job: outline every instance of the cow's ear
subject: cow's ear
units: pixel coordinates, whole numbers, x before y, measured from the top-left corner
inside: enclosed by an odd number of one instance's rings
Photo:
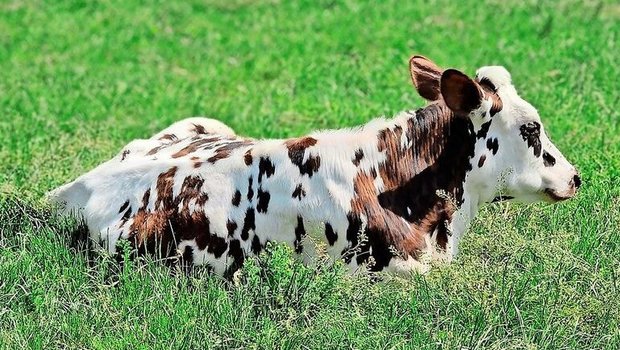
[[[425,57],[416,55],[410,58],[409,64],[411,76],[413,83],[420,96],[427,100],[432,101],[438,100],[441,97],[440,92],[440,80],[442,73],[442,69],[440,68],[434,63]]]
[[[478,84],[463,73],[454,69],[448,69],[441,74],[440,87],[441,94],[447,106],[456,114],[462,116],[466,116],[474,110],[480,107],[483,97],[483,93]]]

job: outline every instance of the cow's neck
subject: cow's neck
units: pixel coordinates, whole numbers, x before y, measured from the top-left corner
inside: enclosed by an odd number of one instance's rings
[[[471,158],[474,154],[475,136],[472,124],[468,119],[456,117],[443,103],[435,103],[397,119],[397,124],[394,128],[384,129],[379,134],[379,150],[385,150],[386,160],[378,169],[384,184],[384,191],[378,196],[381,206],[404,218],[411,223],[413,234],[428,235],[432,243],[442,250],[453,253],[459,236],[466,230],[478,207],[478,201],[468,192],[465,181],[467,173],[471,170]]]

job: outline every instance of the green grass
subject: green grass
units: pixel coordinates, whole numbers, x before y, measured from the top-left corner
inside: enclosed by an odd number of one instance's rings
[[[620,6],[612,1],[512,2],[496,1],[388,1],[359,3],[352,1],[149,1],[143,6],[133,1],[85,1],[3,0],[0,9],[0,348],[202,348],[529,349],[620,348],[620,122],[619,81]],[[75,223],[53,217],[40,200],[46,191],[72,179],[112,156],[132,139],[147,137],[179,119],[197,115],[215,116],[233,127],[238,133],[255,137],[287,137],[317,129],[349,126],[424,104],[409,84],[407,58],[418,52],[446,67],[455,67],[471,73],[481,65],[500,64],[508,67],[521,94],[537,107],[554,142],[580,170],[585,184],[577,199],[558,205],[497,205],[485,207],[462,242],[461,253],[455,263],[406,280],[390,278],[374,284],[363,277],[347,277],[339,266],[305,267],[293,262],[289,251],[281,247],[244,267],[241,279],[231,283],[198,270],[186,275],[153,261],[116,263],[108,257],[71,246]]]

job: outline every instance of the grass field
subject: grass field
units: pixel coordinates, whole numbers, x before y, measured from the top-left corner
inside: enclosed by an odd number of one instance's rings
[[[620,6],[614,1],[383,1],[379,2],[210,0],[172,1],[70,1],[2,0],[0,12],[0,348],[126,348],[397,349],[618,349],[620,345],[620,100]],[[428,56],[444,67],[455,67],[471,74],[481,65],[505,64],[522,96],[536,106],[555,145],[581,170],[584,186],[576,199],[556,206],[501,204],[485,207],[464,239],[458,259],[423,276],[370,282],[364,276],[348,277],[338,265],[307,268],[292,261],[290,251],[276,246],[270,255],[246,264],[241,280],[231,283],[198,270],[185,276],[156,262],[127,262],[121,267],[111,259],[71,245],[75,223],[53,217],[41,199],[46,191],[78,176],[118,152],[130,140],[149,136],[177,120],[196,115],[216,116],[241,134],[256,137],[282,137],[300,135],[319,128],[335,128],[361,124],[373,118],[424,105],[410,85],[406,60],[413,52]]]

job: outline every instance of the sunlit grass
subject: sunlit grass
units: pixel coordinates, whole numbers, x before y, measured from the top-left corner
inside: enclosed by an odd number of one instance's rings
[[[620,345],[620,306],[618,284],[620,267],[620,120],[618,48],[620,9],[614,2],[392,1],[373,2],[333,1],[146,1],[7,1],[0,5],[0,348],[282,348],[451,349],[560,348],[617,349]],[[247,265],[235,281],[226,281],[198,269],[188,275],[153,261],[117,261],[71,245],[76,223],[55,217],[40,200],[45,192],[80,175],[110,157],[131,139],[149,136],[177,120],[196,115],[216,116],[241,134],[264,138],[300,135],[315,129],[359,125],[373,118],[424,105],[411,86],[406,63],[412,53],[424,54],[445,67],[455,67],[472,74],[481,65],[500,64],[508,67],[521,94],[538,108],[548,133],[566,156],[581,170],[584,185],[577,199],[558,205],[497,205],[484,207],[464,240],[457,261],[423,276],[374,282],[363,276],[348,277],[339,266],[305,267],[293,261],[289,251],[281,246]]]

